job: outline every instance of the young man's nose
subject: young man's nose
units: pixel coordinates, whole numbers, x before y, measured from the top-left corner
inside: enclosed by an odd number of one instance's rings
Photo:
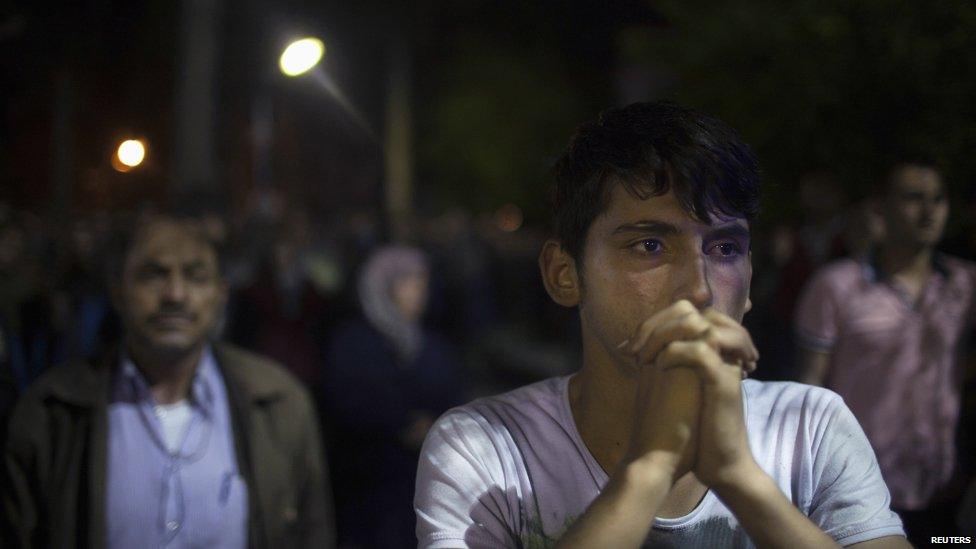
[[[672,303],[685,298],[700,310],[711,306],[714,298],[708,275],[708,265],[706,259],[701,255],[692,260],[688,260],[677,274],[677,288],[672,298]]]

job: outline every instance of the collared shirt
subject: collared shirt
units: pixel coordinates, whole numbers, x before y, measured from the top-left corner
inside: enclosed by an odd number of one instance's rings
[[[190,388],[188,418],[172,446],[166,443],[174,437],[166,432],[161,415],[169,413],[166,408],[156,405],[145,378],[128,358],[124,358],[114,375],[108,411],[107,512],[107,544],[110,549],[141,547],[185,547],[244,548],[247,543],[248,494],[246,485],[238,470],[226,386],[211,351],[208,347],[203,354]]]
[[[939,254],[933,260],[933,270],[914,303],[896,281],[887,276],[872,262],[860,263],[850,259],[835,261],[818,272],[804,291],[796,311],[796,329],[802,346],[831,353],[825,386],[839,393],[857,417],[873,446],[896,508],[908,510],[925,508],[951,478],[956,463],[955,433],[959,417],[963,371],[959,354],[976,312],[973,289],[976,284],[976,264]]]

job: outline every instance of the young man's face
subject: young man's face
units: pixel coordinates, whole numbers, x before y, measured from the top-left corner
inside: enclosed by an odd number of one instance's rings
[[[892,176],[887,197],[884,203],[884,217],[888,240],[897,243],[926,246],[936,245],[942,236],[948,215],[948,203],[939,173],[928,167],[912,165],[906,165],[895,172]]]
[[[116,295],[116,303],[131,342],[145,352],[153,353],[159,357],[177,356],[197,349],[211,333],[216,324],[225,299],[226,289],[220,276],[216,252],[197,229],[186,222],[161,218],[142,228],[125,260],[121,287]]]
[[[594,336],[611,354],[615,354],[620,343],[632,336],[639,325],[657,312],[682,299],[687,299],[700,309],[712,307],[741,322],[749,306],[749,290],[752,270],[749,252],[750,238],[748,224],[744,218],[713,218],[713,225],[703,224],[683,209],[672,192],[643,200],[634,197],[617,184],[611,192],[608,209],[593,221],[586,238],[582,256],[582,289],[580,297],[580,313],[585,338]]]

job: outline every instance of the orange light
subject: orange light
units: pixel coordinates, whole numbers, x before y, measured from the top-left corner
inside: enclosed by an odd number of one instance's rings
[[[524,218],[522,211],[516,204],[509,203],[500,207],[496,212],[494,216],[495,223],[498,228],[505,232],[515,232],[522,226]]]
[[[122,142],[117,148],[112,158],[112,164],[113,168],[120,172],[125,173],[142,164],[145,159],[147,152],[147,148],[143,140],[135,139],[129,139]]]

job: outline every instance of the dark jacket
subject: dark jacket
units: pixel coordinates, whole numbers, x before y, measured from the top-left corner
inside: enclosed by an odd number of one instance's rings
[[[112,369],[118,359],[91,364],[74,364],[50,370],[23,394],[11,415],[0,475],[2,506],[0,516],[0,547],[105,547],[107,407]],[[332,547],[334,530],[331,502],[314,408],[306,390],[279,366],[269,360],[224,344],[213,344],[213,352],[227,385],[237,458],[249,490],[248,538],[250,548],[291,547]]]
[[[432,420],[459,401],[463,394],[460,381],[459,366],[448,343],[435,334],[425,333],[423,347],[411,363],[403,363],[390,340],[364,320],[358,319],[341,325],[333,334],[328,349],[322,400],[327,407],[334,444],[331,453],[341,542],[352,546],[394,548],[416,546],[413,498],[419,447],[413,448],[405,444],[404,433],[420,414],[426,414]]]

